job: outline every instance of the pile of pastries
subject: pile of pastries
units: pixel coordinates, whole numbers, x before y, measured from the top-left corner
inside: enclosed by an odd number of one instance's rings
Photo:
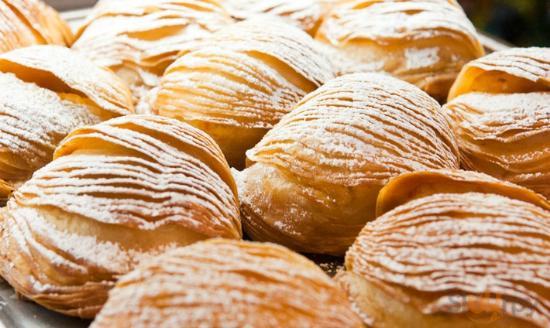
[[[23,299],[69,316],[91,319],[94,327],[550,327],[550,48],[513,48],[486,54],[475,29],[455,0],[101,0],[78,29],[72,31],[54,10],[38,0],[4,0],[0,4],[0,200],[0,274]],[[319,259],[344,262],[333,277],[325,273]]]

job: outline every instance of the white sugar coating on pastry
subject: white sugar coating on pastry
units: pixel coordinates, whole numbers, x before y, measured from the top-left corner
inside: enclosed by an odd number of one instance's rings
[[[546,327],[550,324],[550,305],[547,296],[550,291],[549,265],[550,251],[550,212],[532,204],[496,195],[475,193],[460,194],[438,194],[412,201],[385,214],[366,226],[346,255],[346,271],[337,278],[347,290],[352,301],[365,317],[369,317],[373,327],[404,327],[413,321],[417,327]]]
[[[477,37],[475,29],[459,6],[452,2],[442,1],[399,1],[359,0],[357,1],[344,1],[336,5],[324,20],[316,35],[316,39],[336,48],[346,56],[360,62],[355,71],[384,71],[416,85],[438,100],[444,100],[447,96],[449,88],[464,64],[483,55],[483,49]],[[353,67],[347,67],[348,73]]]
[[[121,278],[110,294],[108,302],[92,324],[93,328],[130,326],[141,327],[328,327],[363,327],[361,321],[352,311],[346,296],[322,270],[306,258],[278,245],[214,239],[171,251],[153,260],[140,265],[137,269]]]
[[[72,48],[83,53],[100,65],[111,68],[131,86],[133,96],[139,112],[150,112],[150,106],[146,98],[148,91],[157,85],[159,79],[166,67],[176,59],[181,48],[188,42],[203,38],[234,21],[217,1],[180,0],[176,1],[168,0],[122,0],[120,1],[100,1],[96,8],[79,30]]]
[[[40,44],[54,44],[67,46],[70,45],[73,39],[73,35],[68,25],[62,19],[57,12],[42,1],[38,0],[5,0],[0,3],[0,53],[23,47]]]
[[[184,55],[168,68],[161,81],[153,108],[155,113],[185,121],[207,132],[218,142],[230,165],[239,168],[244,167],[245,151],[254,146],[268,130],[274,126],[284,114],[288,113],[303,97],[333,77],[329,59],[319,52],[313,40],[304,32],[279,20],[268,18],[253,19],[233,25],[212,35],[211,38],[193,45],[183,51]]]
[[[282,18],[287,22],[300,28],[310,34],[314,34],[319,25],[322,17],[323,9],[321,2],[317,0],[223,0],[222,3],[227,9],[230,14],[236,19],[242,20],[251,18],[258,14],[267,14],[276,16]]]
[[[0,274],[23,296],[53,310],[69,315],[90,318],[95,316],[107,298],[107,293],[119,276],[126,273],[143,259],[153,257],[168,249],[189,244],[209,237],[242,238],[235,183],[221,152],[215,143],[203,132],[176,120],[154,116],[137,116],[129,115],[75,130],[58,147],[53,161],[35,173],[32,178],[17,190],[2,213],[2,234],[0,244]]]
[[[449,100],[466,93],[473,92],[496,93],[518,93],[542,91],[550,91],[550,48],[542,48],[532,47],[530,48],[513,48],[493,53],[473,61],[464,66],[460,74],[457,78],[449,94]]]
[[[439,169],[441,170],[420,171],[405,173],[394,178],[389,181],[380,192],[377,199],[377,217],[391,210],[412,200],[440,193],[468,193],[472,192],[494,194],[500,195],[534,204],[550,210],[550,202],[543,196],[531,190],[506,181],[497,179],[489,175],[480,172],[451,169]]]
[[[288,114],[252,149],[247,152],[249,167],[240,174],[240,198],[245,230],[255,240],[274,241],[304,252],[334,254],[343,254],[365,223],[374,219],[377,193],[390,178],[409,171],[459,167],[458,150],[450,127],[442,114],[436,101],[414,86],[389,76],[363,73],[344,76],[330,81],[306,97]]]
[[[470,93],[454,99],[444,107],[445,114],[451,119],[461,153],[462,165],[468,169],[484,172],[497,178],[512,182],[534,190],[550,199],[550,92],[532,92],[534,93],[500,94]]]

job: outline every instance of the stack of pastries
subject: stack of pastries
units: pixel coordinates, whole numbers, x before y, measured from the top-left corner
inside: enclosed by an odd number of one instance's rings
[[[57,13],[38,0],[0,1],[0,202],[0,274],[21,298],[65,315],[94,320],[91,327],[544,327],[550,327],[550,52],[548,48],[515,48],[485,55],[476,32],[456,0],[159,0],[101,0],[74,35]]]

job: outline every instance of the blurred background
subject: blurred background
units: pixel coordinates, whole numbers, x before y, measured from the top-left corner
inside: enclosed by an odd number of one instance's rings
[[[490,35],[495,37],[512,45],[521,46],[550,46],[550,0],[459,0],[459,1],[476,27]],[[70,10],[88,7],[93,5],[97,0],[45,0],[59,10]]]

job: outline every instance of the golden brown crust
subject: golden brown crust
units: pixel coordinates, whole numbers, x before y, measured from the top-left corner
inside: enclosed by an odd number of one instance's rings
[[[334,76],[328,58],[318,53],[315,43],[305,32],[277,20],[267,18],[246,20],[216,33],[206,41],[183,51],[184,55],[168,68],[161,81],[153,110],[160,115],[177,118],[198,127],[211,135],[221,147],[230,165],[240,169],[244,167],[246,151],[256,144],[266,132],[276,124],[283,115],[287,113],[306,95]]]
[[[133,109],[129,91],[122,81],[112,73],[93,64],[89,60],[66,48],[57,46],[32,46],[11,51],[0,55],[0,145],[2,150],[0,154],[0,177],[15,187],[30,177],[34,171],[51,161],[53,152],[58,143],[72,130],[83,125],[94,124],[109,118],[130,113]]]
[[[444,107],[444,111],[450,119],[455,132],[461,153],[461,161],[464,168],[483,172],[500,179],[508,181],[531,189],[550,199],[550,92],[534,92],[532,93],[502,94],[470,93],[454,99]]]
[[[153,116],[125,116],[90,127],[80,128],[71,133],[56,150],[54,161],[35,173],[31,179],[18,189],[2,214],[2,228],[0,274],[22,295],[50,309],[70,315],[91,318],[98,312],[106,299],[108,291],[119,276],[128,272],[143,259],[157,255],[168,249],[189,244],[210,237],[242,238],[235,184],[220,150],[206,134],[190,126],[171,119]]]
[[[363,71],[384,71],[416,85],[441,102],[445,100],[452,83],[464,64],[483,55],[484,51],[477,37],[475,29],[459,6],[453,1],[395,1],[362,0],[358,1],[340,1],[324,20],[316,35],[316,39],[338,49],[346,56],[359,63],[353,67],[349,65],[344,71],[358,72]]]
[[[406,173],[392,179],[388,183],[380,192],[377,199],[377,217],[391,210],[412,200],[440,193],[467,193],[471,192],[495,194],[500,195],[534,204],[550,210],[550,202],[544,197],[536,193],[529,189],[501,180],[492,177],[483,173],[471,171],[442,169],[442,170],[421,171]]]
[[[472,92],[495,93],[518,93],[544,91],[550,91],[550,48],[541,48],[533,47],[531,48],[513,48],[493,53],[473,61],[464,66],[449,92],[449,101],[463,94]]]
[[[443,168],[458,168],[458,151],[451,129],[434,100],[414,86],[391,77],[378,74],[355,74],[333,79],[301,101],[292,112],[288,114],[252,149],[246,153],[251,165],[240,175],[240,193],[245,229],[253,239],[278,242],[303,252],[342,254],[353,241],[356,235],[365,223],[374,218],[376,197],[379,191],[391,177],[410,171]]]
[[[73,39],[72,33],[68,25],[63,21],[55,10],[39,0],[5,0],[0,3],[0,53],[6,52],[15,49],[33,45],[44,44],[52,44],[66,46],[70,46]]]
[[[385,214],[366,226],[346,255],[346,273],[339,277],[362,313],[369,318],[374,327],[396,327],[412,321],[418,327],[481,327],[485,324],[490,327],[547,327],[550,323],[550,305],[547,298],[549,292],[550,280],[548,276],[550,252],[550,212],[532,204],[492,194],[467,193],[463,194],[437,194],[412,201]]]
[[[92,325],[93,328],[130,326],[141,327],[173,327],[178,326],[199,327],[362,327],[361,321],[351,310],[346,296],[327,275],[313,263],[301,256],[277,245],[217,239],[199,243],[172,251],[154,260],[139,266],[136,270],[121,278],[109,296],[109,300]]]

